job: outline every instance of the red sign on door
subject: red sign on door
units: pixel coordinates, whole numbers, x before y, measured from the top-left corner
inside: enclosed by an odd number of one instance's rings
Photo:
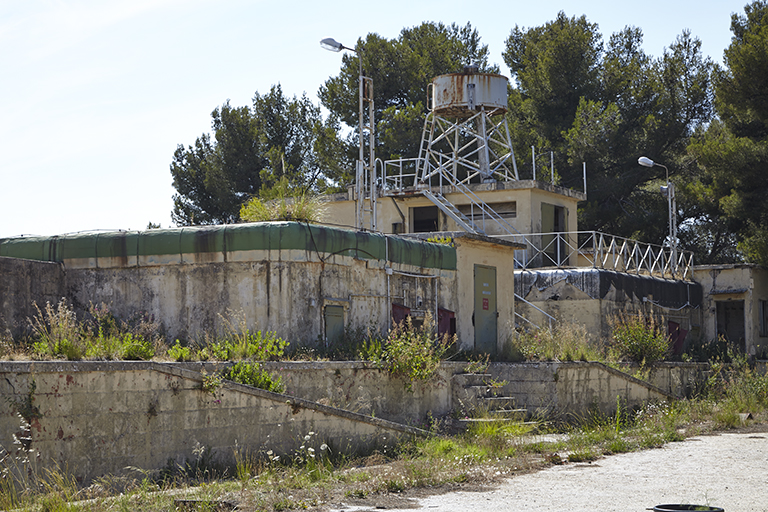
[[[489,310],[489,299],[487,298],[483,298],[483,310]]]

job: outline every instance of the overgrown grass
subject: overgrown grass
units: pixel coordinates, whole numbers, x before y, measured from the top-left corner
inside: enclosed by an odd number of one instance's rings
[[[89,305],[88,318],[78,322],[74,309],[63,298],[55,307],[49,301],[42,310],[35,303],[36,314],[30,321],[35,340],[32,345],[32,354],[38,358],[63,358],[69,360],[94,359],[99,360],[148,360],[154,356],[158,347],[163,347],[163,341],[157,324],[147,315],[138,315],[126,322],[121,322],[116,319],[107,304]]]
[[[319,222],[324,212],[324,207],[318,196],[308,193],[297,191],[297,195],[293,197],[287,197],[283,194],[279,194],[274,200],[263,200],[257,196],[244,203],[240,211],[240,217],[243,221],[252,222],[275,221],[281,220],[288,221]]]
[[[640,364],[643,368],[666,358],[670,353],[670,346],[668,337],[662,331],[662,327],[654,316],[639,313],[632,315],[620,315],[614,322],[610,346],[616,355],[616,359],[631,361]]]
[[[603,361],[606,357],[606,351],[601,341],[589,334],[583,325],[575,324],[558,323],[551,327],[536,329],[519,333],[511,342],[511,353],[507,354],[507,358],[514,361]]]

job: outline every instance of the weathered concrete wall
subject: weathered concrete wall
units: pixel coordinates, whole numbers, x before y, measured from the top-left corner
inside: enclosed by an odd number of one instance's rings
[[[696,394],[702,387],[711,373],[709,363],[679,362],[658,362],[653,365],[649,374],[645,379],[654,386],[677,397],[690,397]],[[621,369],[623,372],[631,374],[639,370],[637,364],[624,364]]]
[[[391,443],[400,436],[418,435],[420,431],[378,419],[295,398],[226,382],[213,393],[203,391],[201,374],[169,365],[143,362],[127,363],[1,362],[0,367],[0,396],[22,403],[34,382],[34,404],[38,414],[31,415],[31,446],[40,456],[39,463],[43,468],[56,464],[71,471],[78,479],[85,481],[107,473],[123,473],[128,466],[153,469],[196,459],[195,449],[203,447],[218,461],[229,462],[237,446],[252,452],[271,450],[281,455],[297,449],[305,435],[314,431],[315,449],[325,442],[335,451],[365,451]],[[7,399],[0,402],[0,445],[7,450],[14,450],[13,434],[20,435],[20,421]]]
[[[40,466],[60,465],[85,482],[101,474],[123,472],[128,465],[151,470],[196,459],[195,450],[205,446],[215,460],[230,461],[236,446],[254,452],[272,450],[276,453],[289,453],[297,448],[305,435],[314,431],[316,447],[325,442],[336,451],[364,451],[383,446],[402,436],[423,435],[423,431],[402,424],[423,426],[429,413],[436,418],[463,407],[451,386],[452,375],[462,373],[467,363],[443,363],[435,381],[414,384],[412,392],[406,391],[405,383],[363,363],[310,363],[292,362],[268,363],[266,367],[282,375],[287,385],[287,394],[278,394],[226,382],[212,393],[202,390],[203,373],[189,369],[214,371],[214,363],[188,363],[183,368],[175,364],[147,362],[0,362],[0,445],[7,450],[15,450],[13,435],[22,436],[17,410],[24,410],[31,423],[31,446],[41,455]],[[488,370],[497,381],[507,381],[498,393],[515,398],[517,407],[526,407],[530,413],[561,417],[582,416],[595,409],[608,413],[614,412],[618,396],[624,406],[638,407],[647,400],[667,400],[672,397],[662,390],[598,363],[493,363]],[[37,410],[22,406],[34,382],[33,405]],[[667,370],[670,376],[678,370],[671,365]]]
[[[385,371],[373,367],[369,364],[360,362],[296,362],[280,363],[265,363],[265,367],[281,376],[286,384],[286,393],[294,396],[409,425],[422,426],[428,414],[437,417],[449,414],[455,408],[451,390],[451,376],[464,371],[466,363],[443,362],[434,379],[427,382],[414,382],[410,392],[406,387],[406,381],[401,378],[393,378]]]
[[[147,311],[160,321],[169,338],[201,339],[204,332],[213,333],[223,327],[221,315],[227,316],[228,311],[244,313],[249,329],[271,330],[295,345],[313,345],[322,338],[324,331],[323,314],[325,305],[338,305],[344,308],[345,324],[357,328],[386,326],[389,312],[387,300],[388,287],[397,288],[399,283],[416,279],[395,275],[387,277],[383,262],[359,260],[337,256],[331,261],[291,261],[285,254],[273,261],[232,262],[107,269],[70,269],[67,276],[67,292],[75,304],[84,308],[89,302],[110,304],[115,315],[121,318],[128,318],[137,312]],[[446,286],[437,300],[441,307],[455,308],[450,287]],[[435,303],[434,287],[417,288],[425,303]],[[448,282],[453,281],[453,271],[437,272]],[[406,271],[417,272],[419,268],[404,267]]]
[[[649,384],[599,363],[577,362],[545,362],[541,363],[492,363],[487,370],[497,382],[507,381],[498,394],[515,398],[517,406],[527,408],[531,414],[543,412],[556,415],[571,414],[585,414],[595,406],[602,411],[615,410],[617,396],[633,407],[638,407],[646,400],[670,400],[678,389],[684,389],[680,382],[694,386],[694,378],[706,378],[702,365],[692,364],[667,365],[655,373],[657,380]],[[362,362],[314,363],[288,362],[284,363],[266,363],[268,368],[282,376],[287,385],[287,393],[304,398],[403,423],[421,425],[428,413],[437,418],[461,407],[451,389],[451,376],[465,372],[466,362],[443,362],[435,381],[414,384],[412,393],[405,390],[405,382],[400,379],[389,379],[387,374]],[[669,386],[665,390],[655,383]]]
[[[589,362],[545,362],[541,363],[494,363],[489,369],[495,380],[507,382],[501,389],[501,394],[515,398],[517,407],[528,408],[529,414],[555,416],[582,416],[595,409],[605,413],[615,412],[617,397],[621,398],[622,404],[632,408],[639,407],[647,401],[657,401],[673,399],[672,395],[663,390],[599,363]]]
[[[56,303],[65,295],[64,278],[65,274],[62,265],[57,263],[35,261],[4,257],[0,257],[0,334],[9,333],[13,336],[19,336],[27,332],[29,327],[26,319],[34,316],[36,311],[33,305],[35,302],[42,310],[47,302]]]
[[[687,331],[689,339],[698,338],[701,328],[701,311],[702,295],[701,286],[694,282],[675,281],[590,268],[575,268],[556,270],[524,271],[515,272],[515,289],[517,294],[562,322],[583,324],[588,331],[604,338],[610,335],[613,320],[619,315],[639,311],[656,316],[666,328],[666,321],[674,321]],[[540,325],[547,326],[546,316],[521,301],[517,306],[518,312]]]

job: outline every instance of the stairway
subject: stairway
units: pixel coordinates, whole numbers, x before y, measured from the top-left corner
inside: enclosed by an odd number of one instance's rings
[[[427,188],[422,190],[422,194],[435,204],[441,210],[448,216],[456,222],[456,224],[466,231],[472,233],[485,235],[484,231],[478,227],[475,223],[458,210],[458,208],[449,201],[441,194],[435,194]]]
[[[463,417],[458,420],[459,425],[465,429],[472,423],[483,422],[509,422],[520,423],[525,422],[528,412],[526,408],[517,408],[515,397],[503,396],[503,387],[494,384],[492,374],[457,374],[452,377],[452,388],[455,408],[463,412]]]

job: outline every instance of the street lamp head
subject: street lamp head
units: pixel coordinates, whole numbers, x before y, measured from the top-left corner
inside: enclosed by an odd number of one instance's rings
[[[643,156],[642,156],[638,158],[638,164],[639,164],[646,167],[652,167],[656,165],[654,161],[647,157]]]
[[[340,52],[344,47],[343,45],[332,38],[326,38],[320,41],[321,47],[327,50],[335,52]]]

